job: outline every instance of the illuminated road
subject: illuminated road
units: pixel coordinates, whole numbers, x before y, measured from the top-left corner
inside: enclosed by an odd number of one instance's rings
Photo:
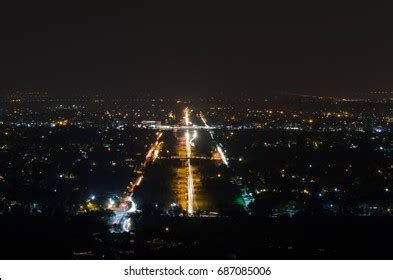
[[[246,187],[242,187],[241,190],[241,195],[244,202],[244,205],[247,207],[250,203],[254,201],[254,197],[252,195],[248,190]],[[228,167],[229,165],[228,161],[222,149],[222,145],[219,143],[217,143],[216,146],[218,152],[223,163],[224,164]],[[202,113],[200,113],[200,117],[206,128],[208,129],[212,128],[207,124],[207,122],[205,118]],[[213,131],[209,130],[209,132],[213,141],[214,141]]]
[[[129,215],[131,213],[136,213],[138,210],[137,205],[133,199],[133,195],[134,191],[141,183],[143,179],[143,173],[148,163],[153,162],[157,159],[160,149],[162,148],[163,142],[159,142],[163,132],[158,132],[157,135],[156,141],[149,149],[147,153],[144,162],[140,165],[142,166],[137,172],[139,175],[135,180],[130,182],[127,187],[125,192],[125,196],[119,206],[112,218],[110,223],[114,230],[115,231],[120,231],[129,232],[132,227],[132,221]]]
[[[227,166],[229,165],[228,161],[223,150],[222,149],[222,145],[219,143],[217,143],[216,146],[216,148],[218,152],[223,163],[224,164]],[[202,113],[200,113],[200,117],[205,126],[206,129],[211,129],[211,126],[208,125],[206,120]],[[210,135],[212,139],[213,140],[214,140],[213,131],[209,131]]]
[[[183,166],[176,169],[176,182],[178,197],[178,205],[185,209],[188,216],[193,216],[198,209],[198,204],[204,204],[205,202],[200,195],[200,177],[199,179],[197,168],[192,165],[192,159],[199,159],[220,160],[224,165],[228,166],[228,161],[221,144],[216,142],[213,131],[214,127],[209,126],[204,116],[200,113],[199,115],[204,125],[200,126],[194,125],[190,119],[191,110],[186,107],[183,111],[183,116],[179,125],[173,126],[165,126],[165,129],[172,129],[176,131],[181,128],[181,137],[179,143],[178,156],[163,156],[162,158],[177,159],[183,161]],[[125,194],[111,221],[113,231],[128,232],[132,229],[132,220],[130,214],[138,212],[138,207],[133,199],[133,195],[136,188],[139,187],[144,177],[144,172],[149,163],[154,161],[160,158],[160,152],[164,143],[160,140],[163,132],[159,131],[155,142],[150,147],[146,154],[146,156],[140,167],[136,170],[137,176],[134,180],[129,183],[124,194]],[[198,136],[198,129],[202,129],[208,131],[213,141],[216,148],[216,156],[211,157],[206,157],[193,155],[193,150],[195,147],[195,142]],[[200,200],[196,199],[195,188],[198,190],[197,195]]]
[[[177,126],[163,125],[159,125],[157,126],[153,126],[148,128],[154,129],[167,130],[171,130],[175,129],[180,130],[185,130],[190,129],[190,126]],[[217,129],[216,127],[212,127],[206,128],[205,126],[191,125],[192,129],[207,129],[212,130]]]
[[[187,158],[186,163],[188,171],[187,180],[187,211],[188,215],[192,215],[194,212],[194,206],[193,208],[194,200],[194,188],[193,175],[191,161],[191,148],[192,142],[196,137],[196,131],[194,131],[194,135],[192,139],[190,137],[190,133],[188,129],[187,129],[185,133],[186,144]],[[187,127],[190,125],[189,116],[189,111],[187,107],[184,111],[184,119]]]

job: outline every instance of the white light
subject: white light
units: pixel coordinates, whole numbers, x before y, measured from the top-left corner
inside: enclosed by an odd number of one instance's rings
[[[131,227],[131,218],[127,218],[127,220],[126,218],[123,224],[123,231],[128,232],[130,231]]]
[[[220,155],[223,162],[226,166],[228,166],[228,162],[226,158],[224,153],[219,145],[217,145],[217,149]]]
[[[144,176],[140,176],[137,181],[135,185],[138,186],[139,186],[142,181],[143,177]]]
[[[196,137],[196,131],[194,131],[194,135],[193,139],[190,140],[190,134],[188,128],[185,133],[185,136],[187,155],[188,177],[187,175],[187,194],[188,198],[187,205],[187,210],[188,214],[192,215],[193,213],[193,190],[194,192],[193,179],[192,168],[190,159],[191,155],[191,144],[192,140]],[[188,107],[185,110],[185,120],[187,127],[189,124]]]
[[[131,208],[126,212],[132,213],[135,213],[137,210],[137,205],[133,200],[131,196],[130,197],[129,195],[128,200],[131,204]]]
[[[194,141],[196,139],[197,135],[197,131],[195,129],[193,132],[193,136],[189,142],[190,142],[190,145],[194,146],[193,140]]]

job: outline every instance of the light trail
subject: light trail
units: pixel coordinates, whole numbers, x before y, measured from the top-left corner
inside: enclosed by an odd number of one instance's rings
[[[125,219],[122,225],[122,228],[124,232],[130,232],[132,224],[131,218],[129,217]]]
[[[213,140],[214,140],[213,131],[210,130],[212,127],[208,125],[206,120],[201,112],[200,113],[200,117],[203,123],[204,123],[204,127],[209,130],[209,133],[212,139]]]
[[[188,159],[188,197],[188,211],[187,211],[189,215],[192,215],[194,211],[193,208],[193,195],[194,189],[193,180],[192,167],[190,163],[190,159]]]
[[[137,206],[135,202],[133,201],[132,196],[131,194],[128,198],[128,202],[132,205],[131,206],[128,210],[127,212],[129,213],[133,213],[137,212]]]
[[[221,147],[221,144],[216,144],[216,146],[217,150],[220,155],[222,162],[227,166],[229,166],[229,164],[224,152]],[[212,128],[207,124],[207,122],[205,118],[202,113],[200,113],[200,117],[206,128],[208,129]],[[211,136],[212,140],[214,140],[213,133],[212,131],[209,131]]]
[[[147,129],[152,129],[169,130],[186,130],[190,128],[190,126],[182,125],[159,125],[155,127],[150,127]],[[208,129],[206,126],[196,125],[192,125],[192,129],[210,130],[214,130],[219,128],[211,125]]]
[[[186,126],[188,127],[189,125],[189,112],[188,108],[185,108],[184,112],[185,110],[185,118],[184,116]]]
[[[201,112],[200,115],[201,119],[204,124],[206,128],[209,128],[209,125],[208,125],[206,120],[202,114]]]
[[[194,145],[193,141],[197,138],[197,131],[195,130],[194,129],[193,136],[190,141],[191,146],[195,146]]]
[[[137,180],[135,184],[135,186],[139,186],[142,181],[143,177],[143,175],[141,175]]]
[[[159,154],[159,150],[155,150],[153,156],[153,160],[154,162],[157,158]]]
[[[193,206],[193,202],[194,200],[193,195],[194,191],[193,178],[191,160],[190,161],[191,155],[191,141],[195,140],[196,135],[196,131],[194,132],[194,136],[191,140],[190,137],[190,133],[188,129],[187,129],[185,133],[186,146],[187,154],[187,160],[186,162],[188,171],[187,182],[187,214],[192,215],[194,211]],[[185,119],[186,126],[189,126],[189,112],[187,107],[184,111],[185,113],[184,119]]]
[[[130,232],[132,226],[132,222],[131,218],[128,214],[138,212],[137,205],[133,199],[133,195],[135,188],[139,186],[143,179],[143,174],[138,176],[135,180],[130,182],[125,192],[125,196],[121,203],[119,208],[115,211],[115,215],[111,218],[111,225],[120,227],[123,232]],[[162,135],[161,131],[157,136],[155,143],[150,147],[147,153],[144,161],[140,170],[142,174],[144,169],[149,162],[153,162],[158,156],[159,150],[162,146],[163,142],[158,142]]]
[[[224,164],[227,166],[229,165],[225,155],[222,149],[218,143],[216,146],[219,153]]]
[[[255,200],[252,195],[252,193],[248,192],[248,190],[247,188],[242,186],[241,191],[241,196],[243,200],[246,207],[248,207],[249,204]],[[217,144],[216,146],[221,158],[223,162],[227,167],[229,166],[228,161],[222,149],[222,148],[221,144]],[[200,111],[200,117],[205,126],[206,129],[209,129],[209,133],[210,133],[212,140],[214,140],[213,133],[213,132],[214,131],[210,130],[211,126],[208,125],[206,120],[202,113]]]

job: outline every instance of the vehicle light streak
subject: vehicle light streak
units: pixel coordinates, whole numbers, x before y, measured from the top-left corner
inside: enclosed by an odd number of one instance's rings
[[[201,119],[203,122],[206,128],[209,128],[209,125],[208,125],[206,120],[202,114],[200,114]]]
[[[188,108],[185,108],[184,113],[185,111],[185,118],[184,116],[186,126],[189,126],[189,112]]]
[[[190,157],[191,157],[191,153],[190,136],[188,131],[186,131],[186,139],[187,159],[187,167],[188,171],[187,182],[187,196],[188,194],[187,211],[190,216],[191,215],[193,214],[193,178],[191,162]]]
[[[223,163],[227,166],[229,166],[229,164],[227,159],[220,145],[221,144],[217,144],[216,146],[217,150],[219,153]],[[207,122],[202,113],[200,113],[200,117],[206,128],[209,129],[210,127],[207,123]],[[212,139],[214,140],[213,133],[212,131],[209,131]]]
[[[142,181],[143,177],[143,175],[141,175],[137,180],[135,184],[135,186],[139,186]]]
[[[160,151],[156,150],[155,149],[153,157],[153,161],[158,157],[159,153],[159,152]]]
[[[138,212],[137,205],[133,199],[133,193],[136,187],[140,185],[143,179],[143,175],[139,175],[135,181],[131,181],[128,186],[125,192],[126,195],[120,205],[119,209],[116,210],[114,216],[111,220],[112,227],[113,226],[119,227],[121,231],[126,232],[130,232],[132,224],[131,218],[128,214]],[[157,134],[156,142],[150,147],[147,153],[144,161],[142,164],[143,168],[139,171],[142,171],[146,167],[149,162],[153,161],[157,158],[159,151],[160,147],[162,146],[162,142],[158,142],[162,135],[162,132]]]
[[[135,202],[133,200],[131,195],[130,197],[129,195],[128,200],[131,205],[131,206],[128,210],[127,212],[129,213],[133,213],[137,212],[137,206]]]
[[[220,155],[223,162],[226,166],[228,166],[228,162],[224,153],[222,150],[222,149],[218,143],[217,145],[217,149]]]
[[[197,131],[195,130],[194,129],[193,136],[190,141],[190,145],[193,146],[194,146],[193,140],[194,141],[197,137]]]
[[[191,143],[196,137],[196,131],[194,131],[194,136],[191,140],[190,138],[190,134],[188,128],[185,133],[186,142],[187,158],[186,164],[187,166],[188,171],[187,182],[187,214],[192,215],[194,211],[193,208],[193,200],[194,202],[193,193],[194,191],[193,178],[191,160],[190,161],[191,155]],[[185,121],[187,126],[189,126],[189,119],[188,108],[187,108],[183,111],[185,111]]]
[[[126,218],[123,223],[122,228],[124,232],[130,232],[131,228],[131,223],[132,225],[131,218]]]

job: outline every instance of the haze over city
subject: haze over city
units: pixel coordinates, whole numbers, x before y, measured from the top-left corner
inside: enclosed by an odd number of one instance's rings
[[[44,5],[28,2],[23,5],[10,2],[3,4],[1,13],[0,80],[3,89],[44,90],[66,96],[76,91],[99,91],[109,94],[126,96],[131,93],[139,92],[150,93],[156,96],[207,96],[218,93],[236,97],[241,92],[260,95],[283,91],[326,96],[351,96],[375,90],[391,90],[393,86],[391,81],[392,45],[392,19],[389,13],[391,6],[382,4],[372,7],[358,3],[331,3],[323,5],[319,3],[264,3],[260,5],[211,3],[207,6],[194,3],[164,3],[142,2],[117,5],[105,3],[82,3],[78,1],[68,1],[62,5],[51,3]]]

